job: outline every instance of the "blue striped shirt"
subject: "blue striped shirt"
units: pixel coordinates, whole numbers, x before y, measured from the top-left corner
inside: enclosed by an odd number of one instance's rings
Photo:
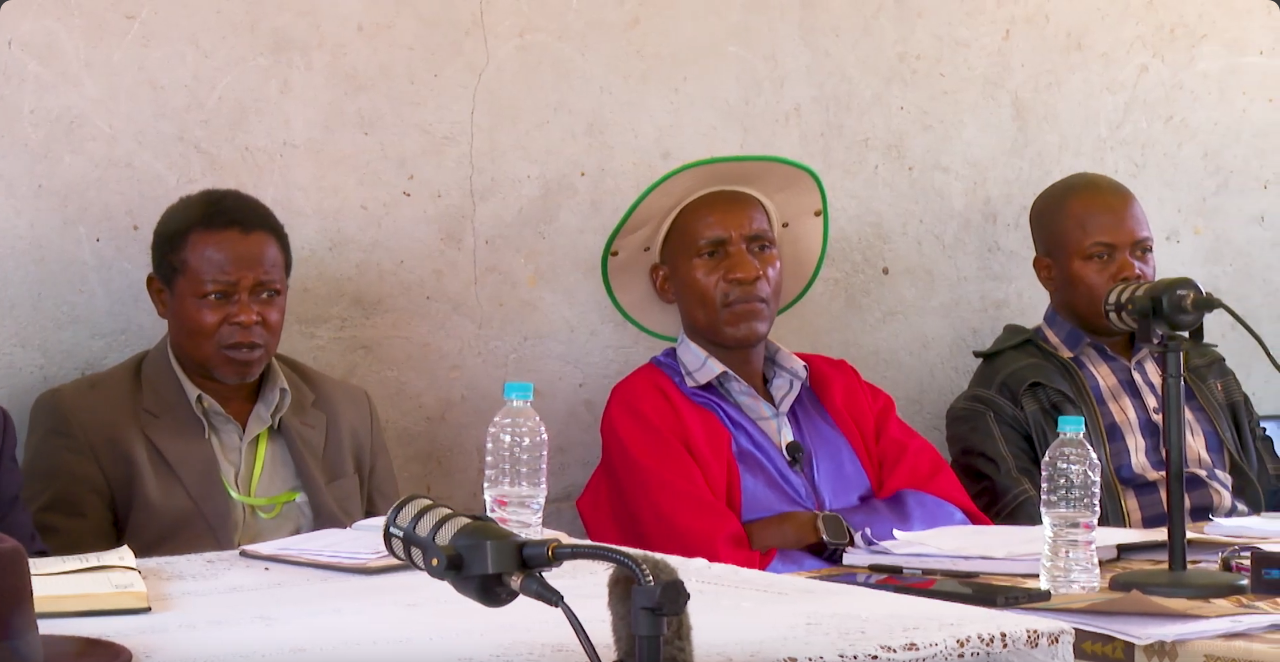
[[[765,352],[764,373],[767,388],[775,404],[771,404],[723,364],[681,333],[676,346],[676,353],[686,384],[691,387],[698,387],[710,382],[739,407],[785,452],[786,443],[794,440],[792,429],[787,417],[788,412],[808,378],[808,365],[794,354],[772,341],[767,341]]]
[[[1050,307],[1036,331],[1040,338],[1081,371],[1100,413],[1107,447],[1097,450],[1108,453],[1121,496],[1129,526],[1154,528],[1167,526],[1164,449],[1162,440],[1161,387],[1162,374],[1157,358],[1146,348],[1138,348],[1131,361],[1127,361],[1099,343],[1095,342]],[[1185,404],[1186,433],[1185,438],[1187,511],[1192,521],[1204,521],[1210,518],[1248,514],[1248,508],[1234,497],[1222,438],[1212,419],[1193,391],[1187,388]]]

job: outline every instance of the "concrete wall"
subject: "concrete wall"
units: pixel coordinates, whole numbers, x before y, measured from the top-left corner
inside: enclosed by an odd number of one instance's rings
[[[662,172],[688,160],[723,153],[778,153],[808,162],[824,174],[831,202],[832,238],[824,275],[805,301],[780,321],[774,336],[789,347],[847,357],[898,399],[904,418],[941,444],[943,412],[975,366],[968,352],[989,342],[1005,321],[1036,322],[1046,301],[1030,270],[1025,214],[1035,193],[1061,175],[1084,169],[1113,174],[1137,191],[1156,231],[1162,275],[1191,275],[1231,302],[1280,347],[1280,309],[1274,302],[1280,219],[1280,12],[1273,0],[971,0],[740,0],[221,0],[12,0],[0,10],[0,395],[24,430],[29,405],[40,391],[150,347],[163,332],[143,293],[150,230],[164,207],[181,194],[211,185],[241,187],[274,206],[295,240],[296,266],[284,348],[289,353],[369,388],[381,407],[404,486],[477,510],[484,431],[506,378],[533,379],[553,443],[551,525],[577,530],[572,501],[598,458],[598,421],[611,384],[662,347],[624,323],[604,296],[598,273],[601,243],[635,195]],[[1280,413],[1280,379],[1226,316],[1214,316],[1211,327],[1262,410]]]

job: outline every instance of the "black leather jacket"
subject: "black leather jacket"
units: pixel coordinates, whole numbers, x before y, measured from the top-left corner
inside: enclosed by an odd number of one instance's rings
[[[1086,436],[1100,459],[1103,471],[1100,526],[1131,526],[1109,456],[1099,410],[1091,395],[1083,375],[1073,364],[1041,341],[1031,329],[1009,324],[989,349],[973,353],[982,361],[966,390],[947,409],[946,433],[953,469],[979,508],[997,524],[1038,524],[1041,520],[1039,509],[1040,461],[1057,436],[1056,423],[1059,415],[1078,415],[1086,417]],[[1222,355],[1207,345],[1197,344],[1188,349],[1185,356],[1186,383],[1207,410],[1223,440],[1235,495],[1254,512],[1274,509],[1280,502],[1280,464],[1271,439],[1265,434],[1250,400]]]

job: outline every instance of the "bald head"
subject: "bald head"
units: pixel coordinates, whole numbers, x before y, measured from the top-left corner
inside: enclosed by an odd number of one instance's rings
[[[1082,172],[1070,175],[1050,185],[1033,202],[1030,212],[1030,227],[1036,255],[1049,258],[1060,242],[1062,228],[1071,220],[1067,209],[1076,201],[1086,197],[1105,198],[1125,202],[1134,200],[1134,194],[1121,183],[1107,176],[1093,173]]]
[[[673,220],[661,247],[659,261],[666,265],[672,257],[672,246],[687,246],[694,226],[720,218],[740,216],[761,217],[768,226],[768,216],[762,203],[756,197],[741,191],[724,190],[707,193],[694,199],[684,206]]]
[[[1031,208],[1030,221],[1036,254],[1032,261],[1038,279],[1049,294],[1051,303],[1060,315],[1095,339],[1116,343],[1122,350],[1130,335],[1111,327],[1103,312],[1103,302],[1110,289],[1120,282],[1153,279],[1155,272],[1154,240],[1143,210],[1129,189],[1115,180],[1099,174],[1077,173],[1052,184],[1036,199]]]

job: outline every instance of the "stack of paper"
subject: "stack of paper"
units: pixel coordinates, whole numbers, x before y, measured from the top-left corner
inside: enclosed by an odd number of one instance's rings
[[[357,521],[348,528],[359,531],[371,531],[381,533],[384,531],[386,516],[375,516]]]
[[[1280,538],[1280,518],[1267,515],[1228,518],[1215,518],[1204,525],[1204,533],[1211,536],[1257,539],[1271,539]]]
[[[1079,629],[1109,635],[1140,646],[1160,642],[1175,642],[1210,638],[1232,634],[1246,634],[1266,631],[1280,626],[1280,614],[1247,614],[1213,617],[1181,616],[1156,616],[1135,614],[1097,613],[1070,611],[1014,610],[1018,612],[1068,623]]]
[[[366,565],[372,562],[392,558],[386,549],[380,532],[345,529],[323,529],[286,538],[245,546],[241,548],[257,556],[276,557],[288,557],[344,565]]]
[[[960,525],[913,532],[895,531],[896,540],[885,541],[873,549],[849,549],[844,556],[843,566],[864,567],[873,564],[885,564],[917,569],[965,571],[986,574],[1030,576],[1038,575],[1044,543],[1043,527],[1037,526],[982,526]],[[1098,527],[1095,536],[1100,562],[1118,558],[1120,546],[1148,543],[1157,544],[1166,539],[1164,530],[1146,530],[1106,527]]]

